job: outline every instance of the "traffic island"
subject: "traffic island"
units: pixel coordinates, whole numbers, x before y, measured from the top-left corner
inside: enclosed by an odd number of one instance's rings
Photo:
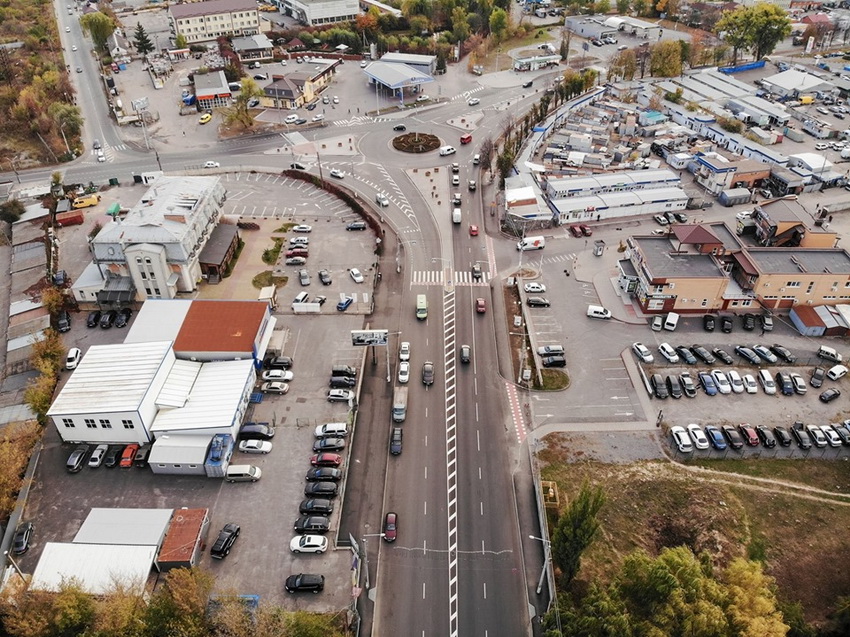
[[[395,137],[392,142],[394,148],[402,152],[418,154],[433,151],[440,147],[440,140],[436,135],[414,132]]]

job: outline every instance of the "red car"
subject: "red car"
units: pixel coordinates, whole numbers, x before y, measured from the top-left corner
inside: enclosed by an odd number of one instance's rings
[[[590,227],[585,224],[580,224],[579,227],[583,235],[583,236],[587,237],[592,236],[592,231]]]
[[[340,465],[342,461],[342,455],[327,452],[318,454],[312,456],[310,461],[312,466],[329,467],[335,467]]]
[[[479,313],[485,313],[486,311],[486,300],[483,298],[477,298],[476,301],[476,312]]]
[[[132,467],[137,453],[140,447],[138,444],[128,444],[125,448],[122,454],[120,462],[120,467],[125,468]]]
[[[470,225],[469,228],[469,235],[472,236],[478,236],[479,232],[478,226],[476,225]]]
[[[571,233],[574,237],[582,237],[583,235],[582,231],[579,225],[577,224],[573,224],[569,226],[569,229]]]
[[[285,254],[286,258],[297,257],[308,257],[309,253],[307,249],[299,248],[293,248],[295,249],[288,250]]]
[[[387,542],[394,542],[397,537],[397,514],[393,512],[388,512],[386,515],[383,530],[383,539]]]
[[[759,439],[756,430],[750,424],[744,423],[739,425],[739,430],[747,445],[752,446],[759,446]]]

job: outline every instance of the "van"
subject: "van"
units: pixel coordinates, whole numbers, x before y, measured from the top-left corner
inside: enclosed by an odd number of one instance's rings
[[[460,142],[463,146],[472,142],[472,135],[468,133],[463,135],[460,138]]]
[[[480,163],[480,154],[476,153],[473,157],[473,165],[479,165]]]
[[[255,482],[261,478],[262,473],[260,468],[252,465],[230,465],[227,469],[225,476],[226,481],[233,483],[234,482],[247,481]]]
[[[343,422],[338,422],[334,423],[328,423],[316,426],[314,434],[316,438],[339,437],[346,437],[348,433],[347,423]]]
[[[307,292],[301,292],[293,299],[293,304],[305,303],[307,300],[309,296]]]
[[[462,220],[462,213],[460,207],[454,207],[452,213],[452,222],[455,224],[460,224]]]
[[[427,302],[427,297],[423,294],[417,295],[416,310],[416,318],[420,320],[426,320],[428,311]]]
[[[294,124],[298,119],[298,115],[294,114],[290,114],[285,118],[284,122],[287,124]]]
[[[134,459],[134,465],[138,468],[144,468],[148,466],[148,458],[150,454],[152,447],[151,445],[142,445],[138,450]]]
[[[392,411],[392,416],[393,422],[400,423],[404,421],[406,417],[406,411],[408,399],[408,387],[396,387],[394,393]]]
[[[765,394],[772,395],[776,393],[776,386],[773,378],[768,369],[760,369],[758,372],[758,379],[762,387]]]
[[[669,312],[664,322],[664,329],[670,331],[674,331],[678,325],[679,317],[677,313],[673,312]]]
[[[611,314],[608,310],[601,306],[592,305],[588,305],[587,310],[587,316],[591,318],[607,319],[611,319]]]
[[[452,146],[444,146],[439,149],[439,155],[442,156],[447,156],[456,153],[456,149]]]
[[[545,18],[547,17],[547,13],[545,9],[539,9],[535,10],[534,15],[539,18]]]
[[[829,369],[827,373],[827,377],[831,380],[835,381],[840,379],[848,373],[848,369],[845,365],[838,364]]]
[[[72,206],[75,209],[89,207],[97,205],[101,201],[101,196],[96,193],[95,193],[84,196],[78,197],[73,201]]]
[[[356,377],[357,371],[354,367],[347,365],[336,365],[332,367],[331,374],[333,376]]]
[[[830,347],[821,345],[817,353],[818,357],[837,363],[842,363],[842,355],[834,349]]]
[[[531,237],[526,237],[517,243],[517,250],[523,251],[543,249],[545,246],[545,238],[542,236],[529,236]]]

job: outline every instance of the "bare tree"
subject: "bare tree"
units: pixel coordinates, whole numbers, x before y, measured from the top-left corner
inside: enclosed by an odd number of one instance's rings
[[[491,138],[489,136],[483,140],[479,150],[480,158],[480,165],[491,174],[492,172],[492,158],[494,150],[494,145]]]

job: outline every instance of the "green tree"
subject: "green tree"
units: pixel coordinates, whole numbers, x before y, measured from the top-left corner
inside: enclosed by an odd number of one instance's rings
[[[508,15],[502,8],[495,8],[490,15],[489,22],[490,31],[497,42],[501,42],[507,33],[509,26],[509,20]]]
[[[604,15],[610,12],[611,6],[609,0],[598,0],[595,4],[595,9],[596,13]]]
[[[102,53],[108,53],[107,44],[109,37],[115,32],[115,23],[113,19],[105,14],[100,12],[93,12],[83,15],[80,19],[80,23],[84,33],[86,33],[91,37],[96,49]]]
[[[561,571],[561,586],[565,588],[570,584],[579,571],[582,553],[591,544],[599,529],[600,525],[597,516],[605,502],[605,496],[602,489],[585,482],[576,496],[571,502],[559,519],[551,540],[552,558]]]
[[[154,51],[154,46],[141,23],[138,23],[134,33],[134,45],[137,51],[141,56],[145,57],[150,53]]]
[[[8,223],[13,223],[19,220],[21,216],[25,211],[24,205],[18,199],[11,199],[0,205],[0,220],[4,221]]]
[[[749,43],[755,59],[759,60],[773,52],[777,45],[790,35],[792,30],[791,21],[785,10],[778,5],[765,2],[760,2],[750,8],[750,34]]]
[[[468,21],[468,13],[464,7],[458,6],[451,11],[452,37],[454,42],[464,42],[470,37],[470,29]]]
[[[737,558],[730,563],[723,573],[728,599],[727,613],[731,625],[736,627],[738,634],[747,637],[785,637],[789,629],[783,620],[782,613],[778,610],[775,597],[775,581],[764,573],[760,562]]]
[[[623,15],[627,15],[629,11],[630,7],[630,0],[616,0],[617,13],[622,16]]]
[[[620,78],[627,81],[633,80],[637,70],[637,60],[633,50],[629,49],[616,53],[611,59],[609,63],[608,78]]]
[[[504,183],[510,172],[513,167],[514,161],[514,156],[511,150],[506,147],[504,151],[498,156],[496,162],[497,170],[499,171],[500,181],[500,188],[504,188]]]
[[[681,75],[682,71],[681,49],[677,40],[667,40],[658,43],[651,47],[650,56],[650,74],[655,77],[672,77]]]
[[[633,7],[634,15],[638,17],[642,16],[646,11],[648,5],[647,0],[633,0],[632,7]]]
[[[213,586],[214,578],[209,572],[193,569],[178,568],[169,571],[165,577],[165,585],[154,594],[146,610],[144,621],[149,627],[150,633],[156,635],[173,635],[183,637],[206,637],[212,632],[210,623],[205,611],[208,598]]]
[[[186,38],[184,34],[178,34],[175,39],[175,48],[180,49],[184,49],[188,47],[188,43]]]
[[[48,114],[56,125],[57,130],[64,128],[65,134],[74,136],[79,134],[83,125],[83,118],[79,107],[75,105],[62,102],[52,102],[47,109]]]
[[[249,104],[252,99],[258,99],[264,96],[264,92],[251,77],[246,77],[241,80],[242,88],[232,102],[233,105],[224,110],[224,123],[229,124],[236,122],[247,128],[253,127],[255,123],[253,115],[251,114]]]

